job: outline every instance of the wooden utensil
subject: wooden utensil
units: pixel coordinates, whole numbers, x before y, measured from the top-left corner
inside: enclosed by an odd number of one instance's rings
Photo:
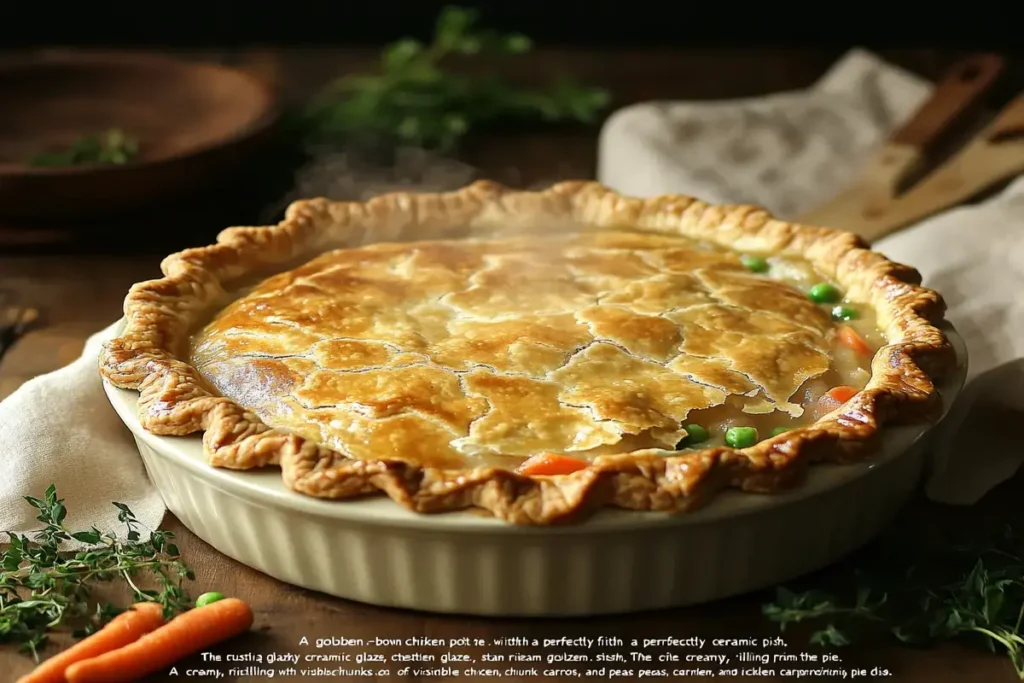
[[[52,51],[0,64],[0,216],[27,219],[84,219],[106,216],[172,199],[224,178],[247,160],[268,132],[277,114],[272,92],[262,81],[245,72],[214,64],[193,63],[150,54]],[[36,167],[27,163],[37,154],[62,149],[85,136],[114,128],[123,130],[139,141],[139,158],[123,165]]]
[[[995,55],[976,55],[957,64],[936,88],[934,93],[910,120],[894,134],[865,167],[858,182],[829,202],[799,217],[800,222],[849,230],[870,242],[900,228],[965,200],[996,183],[1024,170],[1024,136],[1015,137],[1012,131],[1024,129],[1024,98],[1018,98],[965,147],[922,181],[905,189],[920,171],[932,152],[978,108],[982,98],[995,82],[1003,67],[1003,61]]]

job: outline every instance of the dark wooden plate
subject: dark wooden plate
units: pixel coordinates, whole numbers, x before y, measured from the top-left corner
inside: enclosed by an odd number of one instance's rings
[[[83,220],[112,215],[168,201],[214,184],[245,162],[266,137],[278,115],[271,88],[252,75],[220,65],[190,62],[155,55],[119,52],[108,53],[60,51],[0,63],[0,216],[32,220]],[[34,156],[66,148],[81,137],[117,128],[138,140],[139,155],[125,165],[40,167],[29,164]]]

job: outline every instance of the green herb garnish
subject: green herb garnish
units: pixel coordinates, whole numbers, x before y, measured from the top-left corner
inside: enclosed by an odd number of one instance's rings
[[[784,627],[806,621],[817,627],[810,637],[812,643],[828,646],[842,646],[873,633],[887,634],[901,642],[913,646],[955,640],[1007,654],[1021,679],[1024,675],[1024,540],[1008,526],[993,539],[973,539],[969,544],[951,543],[949,539],[926,539],[925,522],[917,527],[903,525],[860,554],[858,567],[825,588],[799,592],[778,587],[775,601],[763,606],[764,615]],[[973,537],[981,536],[976,529],[971,531]]]
[[[437,22],[432,42],[427,46],[414,39],[401,40],[386,47],[379,73],[343,77],[330,85],[312,101],[303,116],[303,128],[311,143],[338,142],[353,137],[379,139],[431,149],[448,151],[456,147],[473,127],[503,119],[592,122],[610,100],[606,91],[582,86],[564,79],[545,91],[517,88],[495,76],[473,77],[457,75],[444,70],[441,63],[445,57],[511,56],[531,50],[531,40],[520,34],[505,35],[475,27],[479,14],[476,10],[449,7],[443,10]]]
[[[139,148],[137,140],[118,129],[112,129],[96,134],[83,136],[74,142],[65,150],[37,155],[30,160],[29,165],[40,167],[55,167],[89,165],[123,165],[138,157]]]
[[[26,497],[26,501],[40,512],[36,518],[44,527],[28,536],[7,532],[9,544],[0,556],[0,642],[19,643],[21,651],[32,655],[37,661],[50,633],[62,626],[76,626],[75,635],[82,636],[95,632],[124,609],[93,599],[93,591],[101,582],[123,582],[130,591],[133,602],[151,601],[161,604],[167,617],[191,608],[191,600],[182,585],[185,579],[193,580],[194,574],[180,559],[172,531],[151,531],[144,537],[140,523],[126,504],[114,503],[120,512],[118,518],[125,526],[124,540],[111,533],[104,533],[95,528],[72,532],[63,524],[68,511],[52,484],[45,492],[43,499]],[[83,550],[63,552],[59,545],[72,539],[88,545]],[[157,589],[142,589],[139,585],[146,577]]]

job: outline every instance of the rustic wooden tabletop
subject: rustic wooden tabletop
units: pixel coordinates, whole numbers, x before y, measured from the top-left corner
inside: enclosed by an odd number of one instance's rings
[[[182,554],[197,572],[193,595],[212,589],[247,599],[257,611],[257,629],[217,651],[261,654],[296,651],[300,638],[349,637],[371,638],[532,636],[707,637],[772,637],[778,628],[761,617],[760,606],[769,595],[755,594],[695,608],[625,616],[562,620],[511,620],[439,616],[373,607],[345,601],[288,586],[228,559],[194,536],[171,515],[163,525],[177,533]],[[143,229],[137,225],[90,226],[80,231],[42,226],[0,225],[0,289],[45,312],[45,324],[18,342],[0,363],[0,399],[29,379],[67,364],[79,354],[86,337],[119,317],[124,296],[131,283],[157,276],[160,257],[178,248],[209,242],[224,224],[242,221],[208,204],[184,218],[170,208]],[[839,49],[757,50],[602,51],[546,51],[528,57],[516,69],[514,78],[563,69],[584,81],[607,85],[619,105],[656,98],[710,99],[749,96],[808,86],[843,52]],[[595,131],[558,131],[486,136],[470,150],[470,162],[502,180],[530,184],[552,179],[593,177],[595,160]],[[1006,657],[950,645],[924,651],[874,644],[844,649],[842,657],[870,671],[874,667],[886,668],[896,680],[934,683],[946,681],[989,683],[1017,680]],[[299,101],[331,76],[367,67],[375,57],[366,51],[311,49],[196,55],[249,67],[278,84],[286,101]],[[930,509],[928,513],[971,525],[1011,507],[1011,500],[1020,492],[1021,481],[1006,484],[979,509]],[[886,58],[932,79],[956,56],[929,50],[885,52]],[[0,655],[0,677],[10,681],[33,666],[28,659],[5,648]],[[786,635],[798,650],[805,645],[798,633]],[[402,680],[393,666],[391,675],[377,680]],[[369,650],[388,654],[388,646]],[[259,680],[235,676],[222,680]]]

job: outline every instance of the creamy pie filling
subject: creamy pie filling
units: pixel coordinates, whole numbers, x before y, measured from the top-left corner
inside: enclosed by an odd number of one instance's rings
[[[269,426],[291,431],[357,459],[399,459],[442,469],[493,466],[513,469],[532,456],[551,452],[581,459],[654,448],[666,453],[712,446],[747,447],[782,430],[808,424],[840,405],[868,382],[871,356],[885,342],[869,306],[843,300],[843,293],[804,260],[739,253],[680,238],[626,232],[604,232],[491,240],[384,244],[329,252],[292,271],[273,276],[238,298],[192,337],[191,361],[214,390],[256,413]]]

